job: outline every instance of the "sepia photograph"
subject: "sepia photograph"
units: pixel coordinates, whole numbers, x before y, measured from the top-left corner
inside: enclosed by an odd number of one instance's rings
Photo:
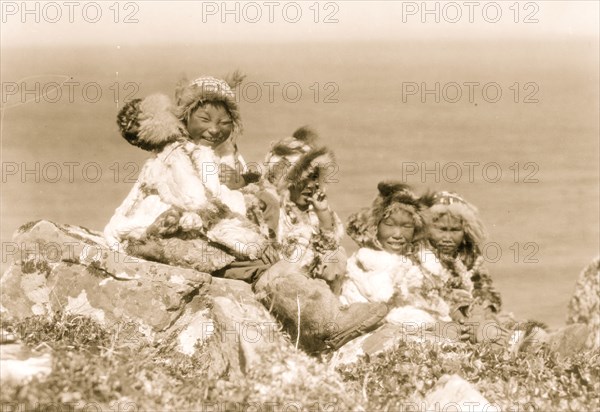
[[[99,411],[126,412],[149,411],[341,411],[600,411],[600,2],[594,0],[252,1],[147,0],[1,1],[0,32],[0,236],[0,412]]]

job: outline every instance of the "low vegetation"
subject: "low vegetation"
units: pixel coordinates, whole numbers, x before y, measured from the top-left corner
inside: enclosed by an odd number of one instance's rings
[[[505,411],[535,411],[600,410],[600,353],[579,354],[565,360],[542,353],[513,355],[507,352],[495,352],[485,345],[453,347],[403,342],[394,350],[338,369],[346,387],[340,391],[338,380],[331,379],[324,359],[301,357],[286,360],[283,353],[264,353],[264,367],[248,370],[244,376],[210,376],[208,365],[211,360],[199,345],[196,355],[190,357],[178,354],[168,345],[145,345],[134,347],[120,343],[114,331],[108,331],[88,318],[57,313],[53,319],[34,317],[16,322],[2,321],[2,329],[13,331],[28,347],[53,353],[53,372],[44,379],[35,378],[26,384],[3,384],[0,396],[1,409],[15,411],[74,410],[131,412],[145,410],[230,411],[250,411],[305,410],[318,411],[375,410],[405,411],[423,408],[422,400],[443,374],[457,374],[473,384],[492,404]],[[294,362],[305,362],[296,369],[301,371],[313,368],[306,378],[293,376]],[[279,370],[277,365],[287,365],[287,370]],[[339,392],[348,394],[343,398],[339,397]],[[314,376],[323,376],[317,381]]]

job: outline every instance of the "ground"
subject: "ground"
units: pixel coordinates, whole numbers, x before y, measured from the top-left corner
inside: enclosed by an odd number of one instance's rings
[[[327,379],[327,356],[312,358],[314,373],[323,373],[321,382],[306,374],[306,380],[288,377],[290,370],[279,373],[270,366],[277,364],[276,353],[264,354],[262,366],[250,370],[243,376],[211,376],[209,372],[210,357],[201,348],[191,357],[176,353],[168,344],[146,345],[134,350],[116,343],[114,335],[89,318],[58,313],[53,320],[35,316],[18,322],[4,322],[2,327],[13,331],[29,347],[51,352],[53,357],[53,372],[45,379],[35,379],[25,384],[3,385],[0,399],[3,411],[47,410],[51,406],[57,410],[108,410],[112,411],[171,410],[338,410],[405,410],[422,404],[423,398],[443,375],[458,374],[473,384],[493,404],[506,411],[534,410],[539,411],[600,410],[600,352],[580,354],[560,360],[545,353],[513,355],[507,352],[494,352],[485,345],[449,349],[439,345],[402,342],[396,349],[339,369],[348,394],[340,399],[338,383]]]

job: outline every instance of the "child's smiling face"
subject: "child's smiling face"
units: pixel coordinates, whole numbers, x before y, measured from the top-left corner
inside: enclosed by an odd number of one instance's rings
[[[428,235],[430,243],[439,253],[447,255],[455,255],[463,241],[465,233],[464,234],[463,224],[461,219],[450,214],[446,213],[433,222],[428,229]]]
[[[404,210],[396,210],[380,222],[377,229],[377,239],[385,251],[396,254],[403,254],[409,251],[415,232],[415,226],[413,218],[411,214]]]
[[[190,116],[187,123],[187,130],[192,140],[197,144],[213,147],[217,146],[228,139],[233,129],[233,122],[227,110],[224,105],[220,104],[207,103],[197,108]]]

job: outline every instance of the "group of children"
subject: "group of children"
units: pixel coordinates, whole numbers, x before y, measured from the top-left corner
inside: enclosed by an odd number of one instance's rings
[[[248,171],[235,143],[242,126],[234,89],[244,78],[237,73],[226,80],[204,77],[179,85],[174,105],[167,96],[157,95],[129,102],[118,114],[118,123],[124,137],[131,143],[153,153],[142,169],[136,183],[105,229],[105,236],[111,246],[141,258],[192,268],[227,278],[244,280],[252,284],[257,295],[308,352],[338,347],[384,322],[417,325],[426,328],[441,322],[455,322],[462,327],[459,338],[480,341],[486,339],[484,327],[491,322],[497,326],[494,341],[504,344],[510,336],[495,318],[501,307],[501,301],[483,264],[482,249],[485,233],[476,209],[457,194],[444,192],[431,193],[418,197],[404,184],[384,181],[378,185],[378,194],[372,205],[352,215],[347,222],[347,232],[360,248],[349,259],[340,245],[344,232],[342,222],[329,206],[326,193],[325,170],[334,160],[332,151],[321,145],[316,133],[305,127],[272,145],[265,162],[268,167],[261,176]]]

